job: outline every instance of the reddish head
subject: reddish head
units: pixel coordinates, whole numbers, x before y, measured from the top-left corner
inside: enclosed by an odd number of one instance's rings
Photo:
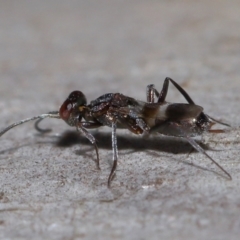
[[[77,124],[75,123],[80,121],[82,117],[82,113],[81,113],[83,105],[84,106],[86,106],[86,102],[87,103],[85,95],[80,91],[75,91],[71,92],[67,99],[64,102],[60,108],[59,113],[61,118],[65,121],[71,126],[75,126]]]

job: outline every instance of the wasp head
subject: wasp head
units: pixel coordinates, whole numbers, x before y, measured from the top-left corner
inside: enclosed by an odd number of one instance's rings
[[[71,126],[76,126],[77,123],[82,119],[86,105],[87,101],[85,95],[80,91],[72,91],[68,97],[61,106],[59,112],[61,118],[67,123]]]

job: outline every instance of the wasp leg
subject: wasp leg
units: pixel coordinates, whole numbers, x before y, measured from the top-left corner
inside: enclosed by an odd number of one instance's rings
[[[103,126],[103,124],[98,122],[81,122],[81,126],[88,129],[92,129],[97,128]]]
[[[226,174],[229,180],[232,180],[232,178],[230,174],[219,164],[211,157],[206,153],[204,149],[200,147],[201,146],[197,144],[192,138],[188,137],[184,137],[184,139],[186,139],[194,149],[203,154],[213,163],[223,172]]]
[[[143,132],[149,132],[150,129],[146,122],[142,119],[141,118],[137,118],[136,121],[136,125],[140,127]]]
[[[166,78],[163,84],[163,88],[162,88],[161,92],[158,97],[158,101],[156,102],[161,103],[165,102],[165,101],[167,94],[169,85],[169,81],[166,79],[168,78]]]
[[[138,114],[137,114],[133,111],[129,113],[129,116],[137,122],[134,124],[133,125],[129,124],[131,125],[128,124],[128,125],[130,128],[129,130],[137,134],[138,134],[138,132],[135,127],[135,124],[137,125],[136,126],[140,127],[141,131],[141,133],[144,132],[149,132],[150,129],[146,122],[141,118],[139,118]],[[124,118],[124,117],[122,117],[121,119],[123,122]]]
[[[84,135],[94,146],[96,152],[97,158],[96,162],[98,170],[99,168],[100,170],[99,158],[98,147],[96,143],[96,140],[92,134],[90,133],[84,128],[80,125],[76,127],[77,129],[77,131],[79,131],[84,134]]]
[[[167,95],[169,83],[169,81],[175,86],[184,97],[190,105],[191,104],[195,104],[191,98],[184,89],[180,86],[172,79],[168,77],[166,77],[163,84],[163,89],[162,87],[161,93],[158,92],[153,84],[147,86],[147,91],[146,89],[147,97],[147,102],[150,103],[154,103],[154,96],[155,94],[158,99],[157,102],[159,103],[163,103],[165,100]]]
[[[155,101],[155,94],[158,98],[159,96],[159,94],[157,90],[156,89],[154,84],[151,84],[147,86],[146,91],[147,102],[150,103],[154,103]]]
[[[108,178],[108,187],[110,187],[110,184],[113,177],[115,173],[117,165],[118,155],[117,141],[116,130],[117,126],[115,122],[113,122],[112,125],[112,143],[113,159],[113,164],[110,174]]]
[[[185,90],[172,79],[168,77],[167,76],[164,82],[165,85],[165,82],[169,82],[170,81],[177,89],[182,94],[189,104],[195,104],[194,102]],[[159,100],[158,98],[158,102],[161,102],[160,98]]]
[[[164,82],[163,87],[160,93],[158,92],[153,84],[147,86],[146,95],[147,93],[147,102],[150,103],[154,103],[155,100],[154,99],[155,94],[158,99],[157,103],[161,103],[165,102],[165,99],[167,95],[169,85],[169,81],[167,77]]]

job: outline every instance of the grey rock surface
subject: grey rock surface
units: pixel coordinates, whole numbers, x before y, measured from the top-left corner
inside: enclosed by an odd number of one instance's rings
[[[73,130],[62,121],[53,119],[44,121],[40,126],[54,129],[51,133],[42,135],[36,132],[31,122],[11,130],[0,138],[0,239],[183,239],[240,239],[240,130],[239,103],[240,79],[240,32],[239,1],[189,1],[149,1],[125,0],[75,1],[31,0],[13,1],[1,1],[0,42],[0,110],[1,114],[0,129],[16,121],[57,109],[72,90],[82,90],[90,101],[107,92],[119,92],[141,100],[146,100],[145,88],[151,82],[161,89],[164,79],[168,76],[176,80],[190,95],[196,103],[204,107],[205,112],[218,119],[223,120],[234,126],[227,133],[217,134],[204,134],[203,139],[208,153],[232,175],[233,181],[227,180],[216,167],[203,155],[193,151],[186,142],[156,136],[148,138],[140,137],[123,130],[118,130],[119,165],[110,189],[107,188],[106,181],[111,168],[112,151],[111,146],[111,129],[107,127],[92,131],[98,142],[101,171],[96,170],[94,149],[84,137],[75,135]],[[185,102],[180,94],[171,86],[166,100],[172,102]]]

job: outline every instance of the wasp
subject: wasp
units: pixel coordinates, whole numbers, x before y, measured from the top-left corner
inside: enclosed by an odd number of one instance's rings
[[[97,166],[100,170],[98,148],[94,136],[87,130],[106,126],[111,127],[112,131],[112,148],[113,154],[112,158],[113,162],[111,170],[108,179],[108,185],[109,187],[117,167],[118,156],[117,137],[116,132],[118,128],[127,129],[131,132],[138,135],[157,133],[162,135],[185,139],[194,149],[203,154],[221,170],[231,180],[232,178],[230,174],[209,155],[206,152],[194,139],[194,137],[201,135],[205,132],[213,132],[211,133],[223,132],[223,130],[211,129],[213,125],[217,123],[230,127],[230,125],[217,120],[204,113],[203,107],[196,105],[186,91],[172,79],[167,77],[163,84],[162,90],[159,93],[153,84],[147,86],[146,94],[147,96],[147,101],[140,101],[119,93],[108,93],[103,95],[92,101],[88,105],[85,95],[80,91],[73,91],[63,103],[58,111],[54,111],[29,118],[16,122],[2,130],[0,133],[0,137],[9,130],[28,121],[37,120],[34,127],[41,132],[48,132],[52,129],[43,129],[39,127],[39,123],[46,118],[54,118],[61,119],[81,133],[92,143],[95,149],[97,158],[96,161]],[[170,103],[165,101],[168,92],[169,84],[171,82],[183,96],[188,103]]]

